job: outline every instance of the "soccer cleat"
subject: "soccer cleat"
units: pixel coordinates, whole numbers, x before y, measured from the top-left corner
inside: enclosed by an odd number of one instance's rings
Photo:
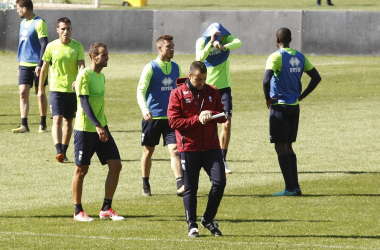
[[[47,132],[47,126],[43,126],[41,125],[40,124],[38,133],[43,133]]]
[[[142,189],[142,195],[145,196],[152,196],[150,189],[150,187],[146,186]]]
[[[211,233],[212,234],[216,236],[222,236],[222,234],[220,230],[218,228],[219,226],[217,222],[215,221],[210,222],[206,222],[202,216],[201,222],[200,224],[204,227],[208,229]]]
[[[321,5],[321,0],[317,0],[317,1],[316,5],[319,6]]]
[[[82,211],[81,210],[78,214],[74,214],[74,219],[75,221],[88,222],[93,221],[94,219],[88,216],[86,212]]]
[[[183,185],[178,189],[177,190],[177,196],[183,197],[184,191],[184,185]]]
[[[65,155],[64,158],[64,162],[68,162],[69,160]]]
[[[228,174],[232,174],[232,172],[228,167],[227,163],[225,161],[224,163],[225,169],[225,173]]]
[[[58,155],[57,153],[56,160],[61,163],[63,162],[65,157],[63,153],[59,153]]]
[[[114,221],[121,221],[126,219],[122,216],[118,216],[116,212],[111,208],[105,211],[100,210],[99,217],[102,219],[108,219],[108,218]]]
[[[198,228],[191,228],[189,231],[188,236],[191,237],[199,237],[199,232]]]
[[[327,3],[328,6],[334,6],[334,4],[329,1]]]
[[[10,131],[13,133],[29,133],[30,131],[28,127],[23,125],[22,124],[19,128],[13,129]]]
[[[296,188],[295,191],[297,195],[297,196],[301,196],[302,194],[302,192],[300,188]]]
[[[285,189],[281,191],[276,193],[273,193],[272,196],[297,196],[297,194],[296,190],[290,191],[288,191]]]

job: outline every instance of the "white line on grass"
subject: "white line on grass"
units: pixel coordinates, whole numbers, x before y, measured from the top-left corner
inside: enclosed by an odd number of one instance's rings
[[[319,247],[317,248],[336,249],[379,249],[377,248],[362,247],[348,246],[330,245],[314,244],[290,244],[286,243],[264,242],[243,242],[239,241],[235,242],[228,241],[214,240],[190,239],[162,239],[152,238],[130,237],[116,237],[94,236],[74,235],[52,234],[47,234],[27,232],[8,232],[0,231],[0,235],[26,236],[51,237],[76,238],[96,239],[103,240],[124,240],[131,241],[129,240],[136,241],[155,241],[160,240],[158,241],[181,242],[195,242],[220,243],[224,244],[233,245],[276,245],[297,247],[308,248],[314,248]]]

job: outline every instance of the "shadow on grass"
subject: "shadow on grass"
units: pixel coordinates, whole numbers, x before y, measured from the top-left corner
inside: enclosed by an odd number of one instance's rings
[[[366,174],[380,174],[380,171],[301,171],[297,173],[300,174],[349,174],[353,175]],[[278,171],[268,171],[260,172],[258,171],[240,172],[237,171],[232,173],[236,174],[234,173],[241,174],[279,174],[282,172]]]
[[[141,133],[141,130],[126,130],[122,131],[118,130],[111,130],[111,134],[118,133]]]
[[[257,235],[254,237],[259,237],[268,238],[266,237],[273,238],[332,238],[351,239],[380,239],[380,236],[376,236],[354,235],[282,235],[284,236],[278,235]],[[252,235],[246,235],[246,237],[252,237]]]
[[[331,220],[299,220],[293,219],[295,220],[289,219],[239,219],[235,220],[225,219],[217,219],[218,222],[222,222],[237,223],[242,223],[261,222],[265,222],[263,223],[270,222],[319,222],[319,223],[334,222]]]
[[[304,194],[304,192],[301,196],[297,196],[287,197],[285,198],[294,199],[300,199],[308,197],[355,197],[380,197],[380,194]],[[236,194],[232,195],[224,194],[223,197],[248,197],[265,198],[269,198],[278,199],[282,197],[275,197],[270,194]]]

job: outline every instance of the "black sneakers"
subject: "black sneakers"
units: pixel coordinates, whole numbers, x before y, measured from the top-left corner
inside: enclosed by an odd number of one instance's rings
[[[200,224],[204,227],[208,229],[211,233],[212,234],[216,236],[222,236],[222,234],[220,230],[218,228],[219,226],[217,222],[215,221],[209,222],[205,221],[203,217],[202,216],[201,222]]]

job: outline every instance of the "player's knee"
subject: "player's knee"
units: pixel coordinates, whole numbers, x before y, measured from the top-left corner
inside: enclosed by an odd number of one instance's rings
[[[27,100],[29,97],[29,93],[25,91],[21,91],[20,94],[20,99]]]
[[[77,166],[75,169],[75,170],[74,174],[77,178],[82,179],[85,177],[88,172],[88,167],[81,166]]]

